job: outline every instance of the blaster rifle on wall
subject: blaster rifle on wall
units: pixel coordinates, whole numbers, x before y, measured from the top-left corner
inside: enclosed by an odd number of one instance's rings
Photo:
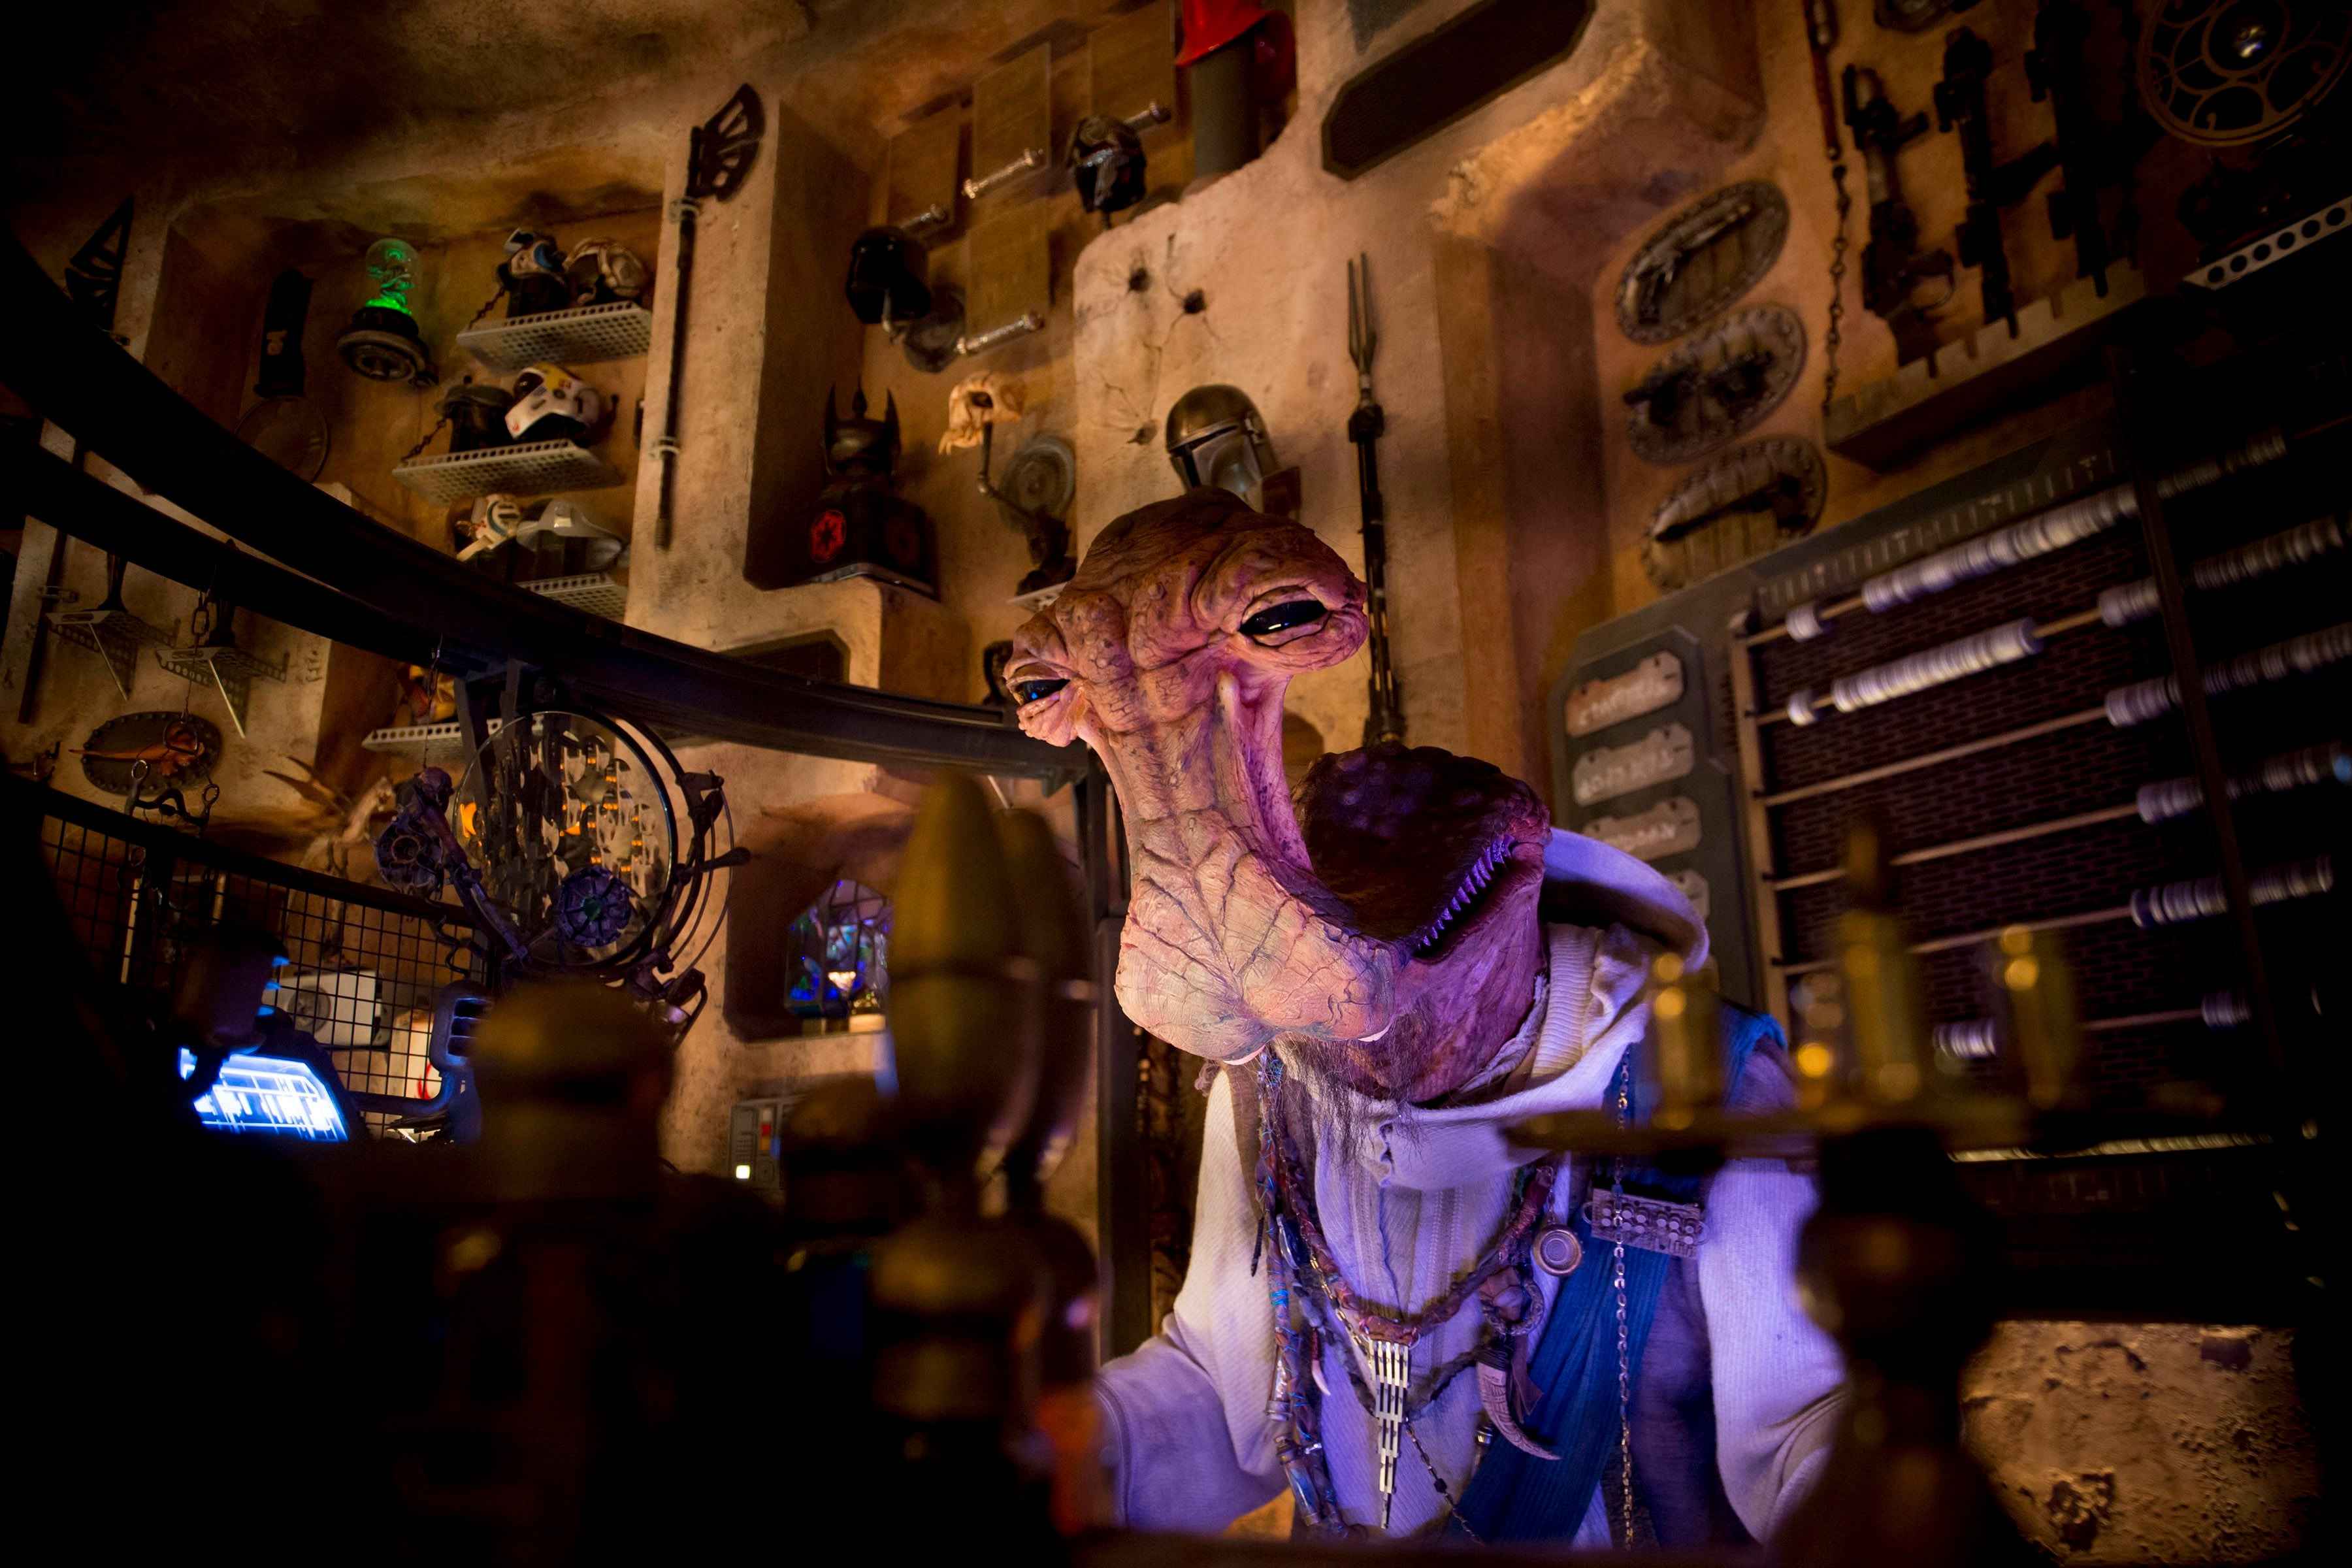
[[[2093,24],[2080,0],[2043,0],[2035,18],[2034,48],[2023,58],[2033,101],[2050,101],[2054,123],[2054,146],[2064,185],[2047,195],[2052,237],[2075,243],[2078,278],[2093,278],[2099,297],[2107,294],[2106,269],[2117,256],[2130,257],[2134,216],[2129,183],[2131,171],[2161,134],[2130,91],[2124,94],[2126,121],[2118,126],[2100,126],[2093,109],[2084,51]],[[2126,185],[2115,236],[2110,237],[2101,216],[2099,193],[2103,186],[2120,182]]]
[[[1948,34],[1943,77],[1933,91],[1939,131],[1959,132],[1969,202],[1956,238],[1961,264],[1979,268],[1984,323],[2006,321],[2012,339],[2017,335],[2016,305],[2000,232],[2000,209],[2020,202],[2057,161],[2057,151],[2045,142],[2005,163],[1996,163],[1984,89],[1993,63],[1990,47],[1969,27],[1959,27]]]
[[[1869,202],[1869,230],[1863,259],[1864,305],[1886,322],[1895,334],[1900,361],[1921,358],[1937,346],[1927,313],[1950,299],[1955,264],[1948,251],[1917,252],[1917,221],[1902,196],[1895,168],[1895,153],[1926,132],[1927,117],[1924,111],[1904,120],[1887,99],[1875,71],[1849,64],[1843,76],[1844,120],[1864,158]],[[1930,279],[1943,281],[1943,293],[1922,300],[1922,288]]]

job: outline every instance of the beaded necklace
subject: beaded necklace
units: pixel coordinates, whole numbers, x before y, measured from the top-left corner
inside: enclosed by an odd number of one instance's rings
[[[1321,1391],[1321,1340],[1331,1319],[1349,1338],[1357,1354],[1342,1359],[1357,1396],[1374,1419],[1380,1442],[1381,1527],[1387,1530],[1402,1441],[1408,1436],[1426,1467],[1427,1456],[1410,1426],[1498,1335],[1526,1336],[1538,1315],[1529,1310],[1515,1320],[1497,1311],[1503,1293],[1486,1288],[1509,1272],[1521,1287],[1517,1298],[1532,1307],[1538,1300],[1528,1272],[1532,1235],[1548,1206],[1565,1156],[1551,1154],[1516,1173],[1512,1213],[1479,1265],[1418,1312],[1391,1312],[1364,1302],[1347,1279],[1319,1224],[1311,1181],[1280,1110],[1283,1068],[1275,1052],[1260,1058],[1258,1191],[1262,1224],[1252,1268],[1270,1251],[1269,1284],[1277,1349],[1274,1388],[1266,1414],[1276,1426],[1276,1449],[1308,1528],[1335,1531],[1341,1522],[1320,1439],[1319,1413],[1310,1391]],[[1475,1294],[1490,1320],[1478,1347],[1435,1370],[1426,1392],[1414,1398],[1412,1384],[1412,1350],[1427,1331],[1453,1321]],[[1432,1481],[1452,1509],[1451,1490],[1431,1467]],[[1369,1383],[1358,1363],[1372,1370]]]

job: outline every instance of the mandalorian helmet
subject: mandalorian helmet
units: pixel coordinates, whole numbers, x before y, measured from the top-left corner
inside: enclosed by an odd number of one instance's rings
[[[1237,388],[1222,384],[1194,387],[1177,400],[1171,409],[1165,424],[1165,445],[1174,468],[1187,488],[1216,487],[1247,498],[1279,466],[1263,421],[1250,398]]]
[[[1083,207],[1107,215],[1135,205],[1145,195],[1147,174],[1146,161],[1137,132],[1122,121],[1102,117],[1087,117],[1076,124],[1065,158]]]

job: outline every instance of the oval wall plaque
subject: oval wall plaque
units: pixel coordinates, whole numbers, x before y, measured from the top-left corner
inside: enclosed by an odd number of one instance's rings
[[[1620,330],[1637,343],[1660,343],[1677,337],[1740,298],[1769,270],[1781,252],[1790,217],[1785,197],[1769,181],[1738,183],[1706,195],[1670,218],[1636,253],[1622,273],[1615,298]]]
[[[1659,362],[1637,385],[1622,395],[1628,408],[1627,439],[1637,456],[1654,464],[1673,465],[1702,457],[1757,426],[1787,397],[1806,358],[1806,333],[1796,313],[1776,303],[1739,309],[1688,340]]]
[[[1657,508],[1640,550],[1644,573],[1663,590],[1673,591],[1769,551],[1809,532],[1822,512],[1827,479],[1821,458],[1810,442],[1791,437],[1770,437],[1737,447],[1694,471]]]

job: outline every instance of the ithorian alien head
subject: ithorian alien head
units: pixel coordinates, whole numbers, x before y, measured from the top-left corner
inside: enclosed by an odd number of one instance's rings
[[[1019,631],[1005,673],[1027,732],[1057,744],[1082,739],[1104,759],[1127,822],[1134,882],[1117,980],[1119,1001],[1137,1024],[1186,1050],[1219,1060],[1244,1060],[1278,1037],[1312,1053],[1320,1066],[1369,1094],[1418,1100],[1447,1092],[1476,1070],[1499,1016],[1506,1035],[1525,1012],[1540,949],[1535,915],[1549,815],[1531,791],[1482,762],[1392,745],[1322,759],[1301,789],[1295,815],[1280,766],[1284,694],[1293,676],[1349,658],[1365,638],[1364,588],[1334,552],[1301,524],[1255,512],[1228,491],[1202,489],[1119,518],[1097,540],[1059,599]]]

